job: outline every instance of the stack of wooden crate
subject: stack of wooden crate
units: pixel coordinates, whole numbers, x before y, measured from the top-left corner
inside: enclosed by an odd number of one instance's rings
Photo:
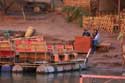
[[[91,26],[93,19],[92,21],[92,17],[85,17],[84,15],[83,20],[83,27],[85,28],[89,28],[87,27]]]
[[[104,30],[102,31],[112,32],[113,30],[114,22],[113,18],[115,18],[115,17],[107,15],[108,16],[103,16],[89,17],[83,17],[83,27],[87,27],[91,26],[91,28],[95,29]]]
[[[75,6],[80,7],[78,6],[83,7],[85,8],[88,9],[90,8],[90,0],[64,0],[64,5],[67,6]]]
[[[125,33],[125,18],[122,18],[121,21],[121,31],[124,31]]]
[[[124,31],[125,33],[125,11],[124,9],[122,13],[121,11],[120,20],[121,24],[120,22],[121,25],[121,31]]]

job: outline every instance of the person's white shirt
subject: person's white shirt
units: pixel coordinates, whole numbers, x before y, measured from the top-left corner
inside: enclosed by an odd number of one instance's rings
[[[99,44],[100,40],[100,34],[98,32],[94,39],[95,41],[96,39]]]

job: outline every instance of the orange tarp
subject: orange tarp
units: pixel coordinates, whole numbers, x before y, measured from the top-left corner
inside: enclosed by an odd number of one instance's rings
[[[36,40],[32,39],[34,40],[30,39],[18,39],[14,41],[16,42],[15,43],[16,51],[21,52],[46,52],[47,51],[46,42],[41,40],[42,41],[38,40]]]
[[[91,39],[92,38],[88,37],[79,36],[75,38],[74,47],[76,52],[85,53],[87,53],[91,47]]]

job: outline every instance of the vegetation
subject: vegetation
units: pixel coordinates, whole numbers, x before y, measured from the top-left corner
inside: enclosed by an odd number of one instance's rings
[[[75,20],[76,21],[79,23],[80,27],[82,27],[82,18],[83,16],[87,16],[88,14],[88,12],[82,7],[66,6],[64,8],[63,6],[62,12],[66,13],[67,17],[66,18],[67,22],[71,22]]]

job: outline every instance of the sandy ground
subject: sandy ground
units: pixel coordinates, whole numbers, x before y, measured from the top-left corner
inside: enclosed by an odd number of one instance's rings
[[[59,39],[66,40],[70,40],[74,39],[75,36],[80,35],[81,35],[82,31],[82,28],[78,27],[78,25],[77,24],[67,23],[64,18],[64,16],[56,13],[50,13],[50,14],[39,16],[40,17],[35,16],[29,17],[31,16],[26,16],[26,20],[24,21],[25,20],[21,17],[16,16],[16,17],[9,16],[5,16],[1,19],[0,26],[0,30],[6,30],[4,29],[9,30],[7,29],[12,30],[21,30],[25,31],[26,30],[28,26],[30,26],[35,27],[33,28],[37,30],[36,31],[43,34],[43,35],[47,35],[55,37]]]
[[[69,40],[74,40],[75,36],[80,36],[82,34],[83,28],[78,27],[78,25],[74,23],[67,23],[65,20],[63,15],[56,13],[50,13],[50,14],[39,16],[31,16],[33,17],[27,16],[25,21],[23,18],[23,17],[18,16],[12,17],[14,16],[1,16],[0,21],[0,30],[19,30],[24,31],[26,30],[28,26],[33,26],[36,30],[39,33],[43,34],[45,36],[50,36],[59,39],[68,41]],[[114,68],[119,70],[123,69],[121,68],[122,62],[121,53],[120,49],[121,50],[119,41],[116,39],[117,35],[118,34],[113,34],[105,32],[100,32],[101,36],[101,41],[104,42],[108,42],[112,44],[111,47],[111,49],[107,52],[98,52],[97,50],[96,54],[91,54],[89,60],[89,66],[93,68],[97,68],[108,69],[114,69]]]

